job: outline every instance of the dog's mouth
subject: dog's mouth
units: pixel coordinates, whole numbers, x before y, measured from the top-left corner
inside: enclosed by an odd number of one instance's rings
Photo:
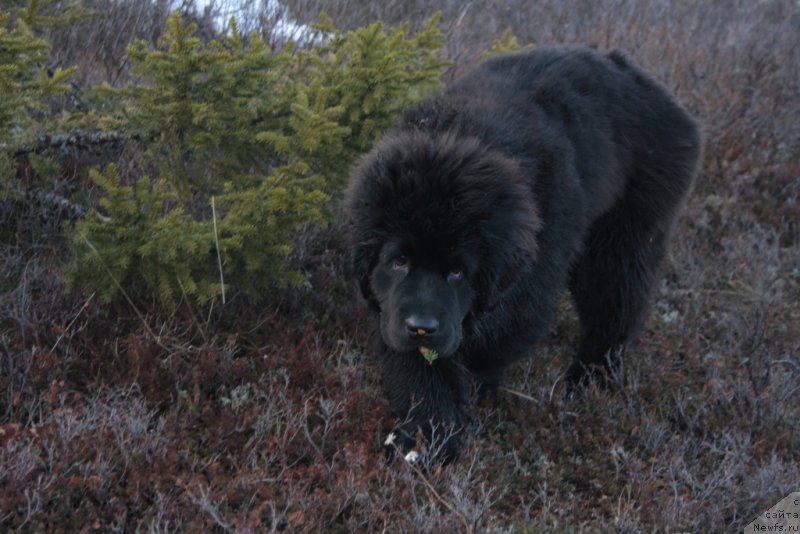
[[[438,340],[430,339],[421,336],[417,338],[407,339],[395,344],[389,343],[389,346],[402,353],[409,353],[415,357],[422,357],[431,362],[440,358],[446,358],[452,355],[456,351],[450,348],[450,343],[443,339]]]
[[[426,339],[421,338],[412,342],[410,349],[417,357],[421,356],[431,364],[433,360],[448,358],[454,355],[457,351],[457,344],[454,348],[448,340],[442,339],[438,340]]]
[[[444,328],[434,333],[423,328],[419,328],[415,331],[409,331],[406,326],[392,328],[391,321],[382,313],[381,318],[381,336],[386,344],[396,352],[408,354],[413,357],[429,359],[446,358],[455,354],[460,344],[460,336],[451,332]]]

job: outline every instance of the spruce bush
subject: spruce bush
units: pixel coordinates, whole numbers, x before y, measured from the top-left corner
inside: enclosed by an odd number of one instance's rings
[[[304,277],[286,266],[294,235],[308,223],[324,224],[330,216],[330,203],[342,188],[347,171],[358,154],[367,150],[380,132],[388,127],[404,109],[437,88],[445,62],[441,52],[444,42],[435,17],[421,32],[409,34],[408,25],[388,30],[378,23],[340,35],[325,18],[315,28],[314,46],[301,50],[291,43],[276,53],[256,34],[242,35],[232,20],[227,34],[204,45],[194,34],[195,29],[176,14],[169,18],[164,36],[156,50],[138,41],[127,52],[140,81],[118,90],[104,89],[109,98],[119,102],[119,112],[102,120],[126,131],[132,141],[120,163],[92,173],[92,180],[105,195],[99,207],[76,225],[71,235],[74,253],[73,280],[94,286],[106,301],[116,299],[122,291],[153,293],[166,303],[188,296],[201,303],[220,295],[224,287],[256,296],[270,286],[300,283]]]
[[[32,113],[44,111],[44,99],[49,95],[67,90],[65,82],[75,69],[57,69],[49,71],[46,67],[50,44],[34,34],[34,28],[58,23],[61,18],[40,16],[37,2],[30,2],[27,6],[14,9],[8,8],[0,10],[0,198],[20,192],[10,177],[15,169],[10,155],[19,147],[35,138],[40,129],[32,117]]]

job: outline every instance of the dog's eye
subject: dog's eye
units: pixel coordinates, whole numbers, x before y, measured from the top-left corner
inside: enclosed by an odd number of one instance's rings
[[[450,282],[459,281],[463,279],[464,275],[464,274],[463,270],[459,269],[454,269],[449,272],[447,276],[447,280]]]
[[[395,258],[392,262],[392,266],[394,270],[399,270],[407,268],[408,264],[408,259],[402,255]]]

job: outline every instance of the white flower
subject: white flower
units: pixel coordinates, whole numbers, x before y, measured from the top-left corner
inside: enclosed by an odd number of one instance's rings
[[[411,463],[412,463],[416,462],[419,456],[418,452],[417,451],[411,450],[406,454],[404,458],[406,462]]]

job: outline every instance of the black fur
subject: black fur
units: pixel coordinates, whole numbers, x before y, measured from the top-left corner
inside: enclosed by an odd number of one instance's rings
[[[702,145],[694,119],[660,86],[618,52],[604,54],[588,48],[555,48],[505,55],[488,60],[439,95],[409,112],[365,158],[354,172],[346,198],[355,271],[363,294],[380,315],[379,361],[387,400],[400,419],[401,443],[409,446],[417,429],[429,438],[434,425],[449,424],[460,430],[466,417],[472,380],[485,387],[496,386],[506,366],[526,355],[547,329],[560,296],[569,288],[575,300],[581,321],[581,341],[567,378],[579,384],[598,370],[614,368],[624,343],[640,324],[657,268],[663,257],[671,227],[693,181]],[[440,357],[430,365],[420,353],[420,346],[437,351]],[[445,454],[455,453],[457,438],[448,442]]]

